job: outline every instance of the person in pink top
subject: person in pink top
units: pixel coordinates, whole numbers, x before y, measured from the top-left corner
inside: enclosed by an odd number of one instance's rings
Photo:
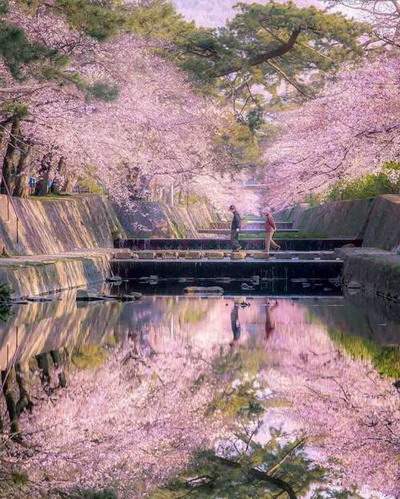
[[[274,232],[276,231],[276,225],[274,219],[270,210],[266,209],[264,213],[265,219],[265,251],[269,257],[270,249],[271,247],[276,250],[280,250],[280,247],[273,239]]]

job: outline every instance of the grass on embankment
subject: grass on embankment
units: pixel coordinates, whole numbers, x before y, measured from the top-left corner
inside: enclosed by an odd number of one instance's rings
[[[400,346],[382,346],[368,339],[356,336],[350,335],[334,329],[330,329],[329,332],[331,339],[353,358],[366,361],[370,361],[377,371],[383,376],[400,379]]]

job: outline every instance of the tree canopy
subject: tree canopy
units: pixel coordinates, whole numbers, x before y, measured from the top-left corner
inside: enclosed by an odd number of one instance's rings
[[[300,8],[294,2],[282,3],[271,1],[264,5],[255,3],[250,5],[239,2],[237,15],[224,27],[216,29],[200,29],[187,36],[179,45],[179,55],[182,67],[192,73],[198,82],[207,83],[226,78],[224,85],[228,87],[234,84],[236,91],[243,91],[243,87],[256,84],[261,85],[274,94],[282,82],[290,83],[301,92],[306,92],[305,87],[314,83],[317,77],[332,69],[337,69],[343,61],[355,60],[361,55],[360,36],[368,31],[368,25],[351,21],[340,14],[327,13],[314,7]]]

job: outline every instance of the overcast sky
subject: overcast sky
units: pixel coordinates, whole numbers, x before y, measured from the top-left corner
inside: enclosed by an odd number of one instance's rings
[[[197,24],[204,26],[221,26],[225,24],[226,20],[233,16],[233,6],[238,3],[239,0],[173,0],[179,11],[188,19],[195,20]],[[317,0],[297,0],[297,3],[301,5],[313,5],[317,6],[322,4]],[[240,0],[244,3],[252,3],[256,0]],[[261,4],[264,1],[259,0]]]

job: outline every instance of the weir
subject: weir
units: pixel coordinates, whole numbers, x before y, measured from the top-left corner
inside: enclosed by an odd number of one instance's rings
[[[313,279],[336,279],[340,277],[343,263],[341,260],[297,260],[279,259],[258,261],[247,259],[238,261],[229,259],[209,260],[196,259],[192,260],[181,260],[166,259],[144,260],[122,259],[117,258],[110,262],[114,273],[124,279],[135,279],[152,276],[156,278],[180,278],[207,279],[221,277],[240,279],[247,279],[257,277],[257,282],[264,280],[282,279],[286,280],[302,278]]]
[[[229,239],[211,239],[207,238],[191,239],[175,239],[159,238],[145,239],[134,238],[130,239],[118,239],[114,241],[115,248],[123,248],[135,250],[227,250],[231,250],[231,243]],[[279,239],[279,243],[283,251],[332,251],[335,249],[346,245],[361,246],[363,240],[355,238],[326,238],[322,239],[308,238],[294,239]],[[264,243],[263,239],[243,239],[239,241],[243,250],[264,250]]]

